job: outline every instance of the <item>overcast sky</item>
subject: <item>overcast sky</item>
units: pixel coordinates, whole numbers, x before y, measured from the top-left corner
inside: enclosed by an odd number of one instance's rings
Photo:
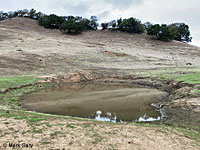
[[[133,17],[140,19],[143,23],[147,21],[154,23],[164,23],[168,24],[176,22],[183,22],[189,25],[193,40],[192,44],[195,45],[200,46],[200,0],[170,0],[172,1],[166,0],[8,0],[0,2],[0,10],[7,11],[11,11],[28,8],[29,9],[33,8],[46,14],[54,13],[58,15],[71,15],[87,17],[88,18],[93,15],[98,16],[99,22],[103,22],[108,21],[122,17],[122,18]]]

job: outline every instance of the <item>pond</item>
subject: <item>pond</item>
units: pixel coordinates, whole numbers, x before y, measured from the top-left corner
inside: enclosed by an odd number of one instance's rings
[[[57,88],[53,88],[42,90],[38,92],[32,93],[24,96],[21,102],[21,105],[28,110],[33,111],[49,114],[63,115],[84,118],[88,118],[102,121],[121,122],[146,121],[153,121],[161,119],[161,115],[159,110],[152,106],[152,103],[156,103],[162,100],[160,99],[168,94],[167,93],[154,89],[146,88],[138,86],[117,84],[77,84],[73,85],[68,85]]]

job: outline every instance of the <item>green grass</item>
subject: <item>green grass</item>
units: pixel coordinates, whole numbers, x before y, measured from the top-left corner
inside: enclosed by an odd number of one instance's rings
[[[40,79],[36,78],[27,76],[22,76],[18,77],[7,77],[0,78],[0,108],[5,108],[18,109],[22,109],[20,105],[19,107],[19,101],[23,95],[24,95],[31,92],[37,91],[37,90],[45,88],[48,85],[40,84],[32,86],[26,87],[10,90],[10,91],[3,94],[2,92],[9,88],[13,88],[18,87],[24,85],[32,84],[37,82]]]
[[[193,73],[191,74],[179,75],[173,78],[177,81],[182,81],[183,83],[196,84],[200,84],[200,73]]]
[[[11,117],[18,117],[18,114],[8,113],[7,113],[4,111],[0,111],[0,117],[10,118]]]
[[[1,77],[0,80],[0,91],[3,91],[9,88],[13,88],[18,86],[23,85],[34,83],[40,79],[36,78],[35,78],[27,76],[22,76],[18,77]]]
[[[0,117],[11,118],[18,120],[25,120],[27,123],[28,124],[32,127],[40,126],[45,123],[40,123],[40,121],[47,120],[47,117],[45,117],[39,114],[38,115],[36,114],[27,113],[22,111],[21,112],[19,111],[12,111],[10,110],[8,114],[6,111],[0,109]],[[8,122],[3,123],[6,124],[8,124]]]
[[[5,125],[8,125],[10,123],[8,122],[4,122]]]
[[[13,118],[17,120],[22,120],[27,119],[27,116],[20,116],[18,117]]]
[[[200,69],[189,69],[187,70],[183,69],[179,70],[181,69],[170,69],[166,70],[160,70],[153,72],[148,72],[143,74],[146,76],[153,76],[161,79],[168,80],[172,80],[179,81],[183,83],[194,84],[200,84]]]
[[[193,91],[196,93],[200,93],[200,90],[195,90],[197,91]]]
[[[45,141],[41,142],[42,146],[43,145],[51,144],[51,142]]]
[[[152,122],[154,123],[130,123],[138,126],[140,126],[145,127],[143,126],[150,127],[161,128],[165,132],[175,133],[175,135],[177,131],[184,134],[187,137],[195,141],[196,144],[200,146],[200,132],[197,131],[192,129],[187,129],[182,127],[174,126],[168,126],[162,123],[156,123]]]
[[[182,132],[185,136],[190,138],[195,141],[196,141],[196,143],[199,147],[200,145],[200,133],[197,131],[187,129],[183,128],[175,127],[175,128],[178,132]]]
[[[58,135],[59,134],[63,134],[63,133],[59,131],[55,131],[55,132],[50,134],[51,137],[54,137]]]
[[[92,136],[94,139],[94,141],[92,141],[92,144],[96,144],[100,143],[103,139],[102,135],[101,137],[97,132],[94,132]]]
[[[43,123],[47,126],[45,127],[49,127],[49,128],[53,126],[48,123]]]
[[[98,137],[100,135],[96,132],[93,132],[95,133],[91,136],[95,137]]]
[[[28,121],[31,122],[39,122],[47,119],[41,118],[29,118]]]
[[[85,128],[91,127],[91,125],[87,123],[84,123],[83,126]]]
[[[83,119],[74,117],[64,116],[48,115],[32,112],[26,112],[19,107],[20,109],[16,109],[14,110],[11,108],[16,108],[17,105],[18,107],[18,101],[24,94],[32,92],[45,87],[46,86],[38,87],[40,88],[36,87],[32,86],[34,87],[28,87],[11,91],[5,94],[0,94],[0,114],[1,117],[19,119],[25,119],[29,124],[33,124],[33,127],[34,127],[32,131],[34,133],[42,133],[42,129],[35,129],[34,125],[38,125],[39,126],[41,124],[34,124],[35,123],[45,120],[48,120],[49,117],[61,118],[77,120],[88,121],[89,120],[93,122],[107,124],[113,124],[109,122],[108,123],[100,122],[89,119]],[[198,72],[191,72],[187,74],[180,74],[181,70],[177,71],[167,71],[154,73],[155,76],[164,79],[172,79],[177,81],[181,81],[184,83],[196,84],[200,84],[200,71]],[[7,88],[19,86],[20,85],[24,85],[37,82],[38,80],[39,79],[35,78],[24,76],[20,76],[22,77],[16,77],[0,78],[0,92],[6,90]],[[193,131],[186,129],[178,128],[177,130],[184,133],[187,136],[200,142],[200,134],[194,131]],[[94,144],[101,142],[102,139],[98,133],[94,132],[95,133],[91,136],[95,138]],[[136,125],[155,127],[165,127],[165,125],[159,124],[143,124],[141,123]],[[56,136],[59,134],[63,134],[63,133],[59,131],[55,131],[54,133],[51,133],[51,136]],[[87,122],[82,126],[85,128],[92,127]],[[68,123],[65,127],[71,128],[75,128],[75,126],[73,125]],[[1,106],[12,106],[3,110]],[[197,87],[195,92],[200,93],[200,91]],[[8,113],[4,110],[10,110],[10,113]],[[46,125],[47,127],[51,127],[51,125],[47,124]],[[108,134],[110,134],[109,131]]]
[[[76,127],[71,124],[67,123],[66,127],[70,128],[74,128]]]
[[[34,128],[32,131],[34,133],[42,134],[44,132],[40,129],[38,129],[38,130]]]
[[[193,90],[194,93],[200,93],[200,73],[198,72],[194,72],[190,73],[183,74],[177,73],[173,74],[165,73],[158,74],[155,76],[161,79],[168,80],[172,80],[181,82],[181,84],[190,84],[194,85]]]

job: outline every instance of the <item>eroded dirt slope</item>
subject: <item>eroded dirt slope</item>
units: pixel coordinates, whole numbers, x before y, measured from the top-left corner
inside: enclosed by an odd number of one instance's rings
[[[103,70],[113,71],[121,70],[123,73],[129,70],[142,69],[156,69],[170,67],[192,67],[200,65],[200,48],[176,41],[170,42],[163,42],[155,40],[152,40],[144,34],[140,35],[134,35],[125,33],[109,31],[89,31],[77,36],[66,35],[62,34],[57,30],[47,30],[39,26],[35,20],[24,18],[13,18],[13,19],[0,22],[0,75],[18,75],[25,74],[40,75],[63,72],[68,72],[71,70],[81,69],[86,70],[94,70],[98,71]]]

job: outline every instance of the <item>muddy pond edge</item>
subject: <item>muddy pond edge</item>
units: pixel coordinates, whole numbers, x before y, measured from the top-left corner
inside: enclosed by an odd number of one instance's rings
[[[1,85],[9,85],[7,86],[0,86],[0,99],[5,101],[8,100],[8,103],[6,105],[1,101],[0,112],[1,117],[13,117],[16,119],[24,119],[31,120],[31,117],[25,117],[28,115],[38,116],[44,118],[48,117],[52,117],[70,119],[90,121],[97,123],[111,123],[109,122],[101,122],[89,119],[84,119],[75,117],[65,116],[50,115],[33,112],[29,112],[24,110],[20,108],[18,101],[23,95],[29,93],[37,91],[46,88],[56,86],[60,86],[60,82],[64,79],[59,76],[55,77],[52,82],[51,78],[44,78],[46,79],[36,77],[26,76],[22,76],[18,77],[7,77],[1,78],[0,83]],[[158,74],[156,76],[146,77],[147,76],[140,77],[134,76],[130,78],[130,76],[124,77],[113,77],[108,78],[108,77],[95,80],[96,79],[89,80],[85,79],[77,82],[72,82],[78,84],[88,82],[121,83],[128,83],[137,85],[141,85],[147,87],[154,88],[168,92],[170,94],[170,98],[173,99],[188,97],[200,97],[198,92],[187,93],[186,95],[179,94],[175,93],[175,90],[185,87],[190,87],[192,91],[197,85],[198,88],[199,83],[195,84],[187,83],[183,83],[183,81],[178,81],[171,79],[166,78],[162,76],[160,78]],[[178,130],[176,131],[180,131],[186,135],[199,142],[200,140],[200,136],[199,132],[189,128],[184,128],[174,125],[170,126]],[[157,124],[153,123],[130,123],[130,124],[146,126],[166,126],[166,124],[161,123]],[[5,79],[7,83],[2,84]],[[199,74],[198,72],[193,74]],[[70,81],[69,84],[73,84]],[[197,91],[200,89],[196,88]],[[22,113],[24,115],[19,115]],[[159,107],[163,107],[162,105]],[[36,121],[37,123],[37,118]],[[122,123],[117,123],[120,124]]]

